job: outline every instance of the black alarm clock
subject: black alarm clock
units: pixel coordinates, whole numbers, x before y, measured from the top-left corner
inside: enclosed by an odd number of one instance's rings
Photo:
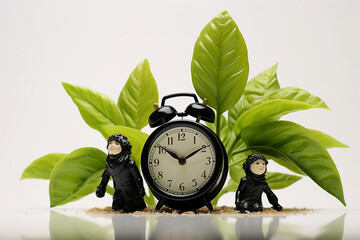
[[[158,201],[156,208],[158,210],[164,205],[174,209],[185,210],[193,210],[205,206],[211,211],[213,210],[211,202],[220,191],[224,184],[228,173],[228,161],[225,149],[221,141],[218,137],[211,129],[204,125],[199,123],[200,120],[214,122],[215,115],[212,109],[206,105],[206,99],[202,104],[198,102],[196,95],[191,93],[180,93],[164,96],[160,107],[156,104],[154,104],[156,110],[149,116],[149,123],[150,127],[158,127],[148,138],[143,148],[141,159],[141,166],[143,175],[150,189]],[[171,106],[165,104],[166,99],[176,97],[193,97],[196,102],[189,105],[184,112],[179,113]],[[196,121],[183,120],[183,117],[189,115],[195,117]],[[169,121],[176,116],[182,117],[180,120]]]

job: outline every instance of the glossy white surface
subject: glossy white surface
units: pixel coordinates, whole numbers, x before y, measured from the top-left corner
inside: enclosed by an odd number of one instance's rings
[[[1,228],[0,239],[360,239],[359,225],[360,215],[360,210],[320,210],[304,215],[263,216],[245,215],[226,216],[222,215],[150,215],[146,216],[132,215],[89,215],[82,210],[60,208],[55,210],[33,209],[14,211],[9,215],[1,217]]]

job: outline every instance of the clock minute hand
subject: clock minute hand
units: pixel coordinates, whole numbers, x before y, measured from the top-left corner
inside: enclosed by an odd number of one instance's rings
[[[181,159],[184,161],[189,158],[191,157],[200,151],[204,149],[210,145],[206,146],[205,145],[200,148],[191,153],[184,158]]]

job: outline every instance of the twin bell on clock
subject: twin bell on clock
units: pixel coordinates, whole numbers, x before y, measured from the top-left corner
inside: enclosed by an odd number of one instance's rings
[[[213,209],[211,202],[220,191],[224,184],[228,173],[228,161],[226,151],[219,137],[208,127],[200,123],[200,120],[214,122],[215,116],[213,110],[207,106],[206,98],[203,103],[199,103],[195,94],[189,93],[178,93],[169,95],[163,97],[160,108],[157,104],[153,104],[156,110],[149,116],[149,123],[150,127],[157,127],[147,140],[142,151],[141,162],[142,173],[151,191],[158,200],[156,207],[158,209],[165,205],[174,209],[185,210],[193,210],[205,206],[212,211]],[[184,112],[177,112],[171,105],[165,105],[165,101],[177,97],[192,97],[195,102],[189,105]],[[189,115],[194,117],[197,121],[186,120],[182,118]],[[180,118],[176,120],[173,120],[176,116]]]

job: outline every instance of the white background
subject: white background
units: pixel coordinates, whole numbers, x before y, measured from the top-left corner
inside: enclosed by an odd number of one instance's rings
[[[131,71],[146,57],[149,61],[152,72],[157,82],[160,97],[174,92],[194,92],[191,81],[190,66],[194,44],[202,28],[215,16],[226,9],[237,24],[245,39],[248,48],[250,67],[249,79],[278,62],[278,76],[281,87],[294,86],[302,88],[322,98],[333,111],[317,109],[294,113],[285,118],[307,127],[323,131],[351,147],[347,149],[329,149],[342,179],[347,208],[357,208],[360,198],[358,182],[360,165],[358,157],[359,141],[359,85],[360,1],[309,0],[217,1],[88,1],[39,1],[0,0],[0,6],[0,167],[1,171],[0,188],[1,193],[0,202],[2,207],[28,209],[49,207],[48,180],[19,180],[24,169],[34,160],[48,153],[59,152],[69,153],[79,147],[96,147],[105,151],[106,142],[100,134],[86,125],[82,119],[77,108],[61,85],[62,81],[91,88],[110,96],[115,102]],[[275,191],[283,207],[331,208],[344,208],[339,201],[324,191],[307,177],[285,189]],[[98,199],[94,194],[63,207],[87,208],[109,206],[112,198]],[[227,194],[219,203],[234,206],[234,194]],[[285,171],[270,161],[269,171]]]

